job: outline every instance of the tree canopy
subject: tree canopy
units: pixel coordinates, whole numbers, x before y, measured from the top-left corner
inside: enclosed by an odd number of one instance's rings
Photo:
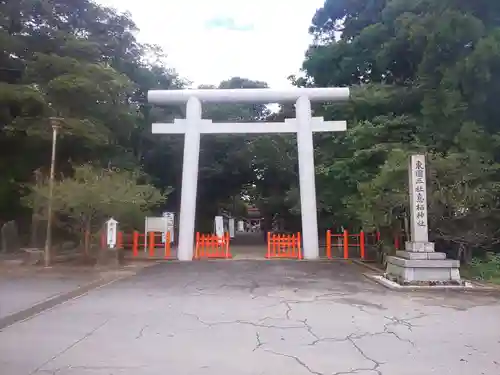
[[[0,78],[1,168],[4,177],[0,183],[0,211],[6,220],[19,214],[20,184],[32,181],[34,170],[49,169],[51,130],[49,118],[54,115],[63,118],[57,149],[57,170],[64,174],[72,172],[71,163],[92,162],[106,166],[129,168],[141,168],[145,163],[144,150],[150,148],[154,140],[148,133],[149,128],[148,109],[144,102],[145,90],[154,87],[169,88],[180,87],[183,83],[175,73],[151,60],[160,53],[158,47],[139,44],[134,35],[137,29],[130,17],[86,0],[74,1],[0,1],[0,38],[3,48],[0,54]]]
[[[303,77],[295,78],[296,84],[302,86],[352,86],[352,101],[346,106],[324,106],[319,110],[324,116],[345,117],[350,121],[346,135],[323,140],[317,147],[318,181],[321,202],[330,213],[328,221],[391,230],[402,230],[408,213],[407,194],[407,160],[410,153],[426,152],[429,165],[429,211],[432,238],[448,247],[490,249],[498,243],[499,233],[495,224],[498,214],[499,149],[500,112],[494,102],[500,86],[500,6],[494,1],[430,0],[381,0],[375,1],[327,0],[313,17],[310,33],[315,37],[303,64]]]

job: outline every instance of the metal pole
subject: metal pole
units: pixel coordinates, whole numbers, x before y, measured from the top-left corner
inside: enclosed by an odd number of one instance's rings
[[[52,135],[52,142],[51,165],[50,169],[49,190],[48,204],[47,215],[47,227],[45,247],[44,256],[44,261],[45,267],[50,267],[51,261],[52,232],[52,217],[53,195],[54,182],[55,170],[55,162],[56,150],[57,136],[59,125],[59,120],[55,118],[50,118],[50,122],[53,130]]]

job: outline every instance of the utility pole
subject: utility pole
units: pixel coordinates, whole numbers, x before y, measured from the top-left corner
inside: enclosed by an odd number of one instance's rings
[[[51,162],[50,171],[49,188],[49,192],[47,214],[47,227],[45,247],[44,256],[44,263],[45,267],[50,267],[51,263],[52,232],[52,218],[53,194],[55,171],[56,147],[57,143],[57,139],[58,131],[60,127],[61,118],[54,117],[50,117],[49,119],[52,130],[52,143]]]

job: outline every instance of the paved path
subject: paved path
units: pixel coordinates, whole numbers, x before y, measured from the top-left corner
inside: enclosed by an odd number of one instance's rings
[[[98,277],[94,273],[77,271],[57,272],[44,271],[36,272],[5,272],[4,268],[0,272],[0,319],[15,313],[60,294],[69,292],[81,286],[89,283]]]
[[[498,375],[500,371],[500,303],[496,297],[457,293],[436,294],[392,292],[366,280],[356,266],[340,262],[328,263],[281,261],[220,261],[161,264],[144,270],[138,275],[96,290],[81,298],[68,302],[29,320],[9,327],[0,332],[0,371],[2,375],[45,374],[68,375],[199,375],[268,375],[352,374],[363,375],[447,375]]]

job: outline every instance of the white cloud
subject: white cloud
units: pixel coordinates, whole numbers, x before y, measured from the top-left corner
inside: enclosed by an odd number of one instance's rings
[[[122,11],[129,11],[141,31],[138,37],[140,41],[157,44],[163,47],[168,56],[167,63],[196,85],[201,84],[216,84],[233,76],[238,76],[267,82],[271,87],[283,87],[289,85],[286,78],[300,69],[304,54],[310,40],[307,30],[316,9],[324,4],[322,0],[189,0],[97,0],[98,3],[116,8]],[[213,20],[219,21],[219,27],[214,27]],[[226,20],[226,28],[222,25]]]

